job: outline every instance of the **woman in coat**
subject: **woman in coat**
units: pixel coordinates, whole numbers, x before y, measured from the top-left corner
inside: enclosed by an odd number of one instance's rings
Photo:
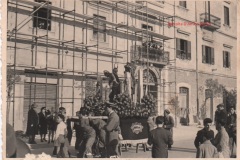
[[[38,134],[38,127],[39,119],[36,109],[35,111],[36,106],[37,105],[33,104],[30,106],[30,110],[28,112],[28,117],[27,126],[26,135],[30,136],[29,137],[29,143],[32,144],[36,144],[35,139],[35,135]]]
[[[48,115],[47,113],[47,124],[48,128],[47,126],[48,130],[48,143],[50,143],[50,139],[53,144],[54,140],[53,140],[57,125],[57,117],[56,112],[50,113],[50,110]]]
[[[39,128],[41,140],[41,142],[46,141],[48,140],[46,140],[47,128],[47,122],[46,111],[46,107],[42,107],[41,110],[42,111],[38,114],[39,118]]]
[[[224,119],[220,119],[216,121],[216,128],[218,131],[217,135],[216,135],[214,140],[214,144],[217,149],[219,153],[221,153],[224,158],[230,158],[230,154],[229,141],[229,137],[227,131],[226,131],[224,126],[226,125]]]

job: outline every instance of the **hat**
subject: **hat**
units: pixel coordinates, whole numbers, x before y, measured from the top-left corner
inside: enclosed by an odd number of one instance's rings
[[[45,109],[46,109],[46,107],[42,107],[41,110],[41,111]]]
[[[60,107],[59,110],[59,111],[66,110],[64,107]]]
[[[37,107],[34,102],[32,105],[31,103],[31,108],[36,108]]]
[[[212,119],[210,118],[205,118],[203,122],[204,124],[208,123],[212,123]]]
[[[106,107],[113,108],[111,107],[117,106],[113,103],[109,102],[105,102]]]
[[[165,109],[164,112],[168,114],[170,114],[170,111],[167,109]]]
[[[219,104],[218,106],[217,104],[217,108],[224,107],[224,105],[223,104]]]

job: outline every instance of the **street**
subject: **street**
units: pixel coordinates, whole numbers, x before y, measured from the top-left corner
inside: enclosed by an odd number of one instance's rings
[[[194,146],[194,141],[197,131],[201,129],[202,128],[198,128],[196,125],[188,126],[180,126],[180,125],[176,128],[174,128],[174,142],[172,150],[169,150],[169,158],[195,158],[196,152],[196,150]],[[148,151],[144,152],[144,151],[141,144],[138,151],[138,153],[136,153],[136,147],[134,144],[132,148],[128,148],[127,152],[124,147],[123,149],[122,147],[122,153],[121,158],[151,158],[151,151]],[[31,145],[31,150],[33,154],[40,154],[43,152],[47,154],[51,155],[53,150],[53,144],[45,144],[48,142],[39,142],[39,140],[38,139],[38,144],[34,145]],[[71,145],[69,149],[71,156],[76,158],[76,152],[74,148],[75,138],[74,136]],[[212,129],[214,130],[215,134],[217,133],[213,125]]]

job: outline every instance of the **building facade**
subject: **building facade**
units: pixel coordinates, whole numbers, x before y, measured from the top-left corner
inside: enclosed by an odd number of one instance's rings
[[[203,102],[208,106],[207,116],[212,117],[217,104],[223,102],[222,98],[206,99],[205,94],[205,81],[210,78],[215,79],[220,83],[230,89],[236,88],[236,59],[237,45],[236,32],[237,22],[236,17],[237,9],[235,1],[227,2],[188,2],[184,1],[174,2],[159,1],[154,2],[138,1],[106,1],[54,0],[47,1],[43,0],[8,0],[8,39],[7,50],[8,80],[14,81],[8,85],[8,101],[9,123],[14,124],[15,130],[25,130],[29,105],[33,103],[37,103],[39,111],[44,106],[53,111],[62,106],[66,108],[69,116],[74,115],[83,104],[84,98],[95,94],[97,81],[101,81],[101,92],[103,100],[107,100],[110,90],[107,78],[102,74],[105,70],[112,72],[113,68],[118,68],[118,73],[123,89],[126,76],[124,66],[128,63],[134,64],[135,92],[132,96],[133,102],[139,102],[143,94],[151,94],[157,101],[158,111],[161,115],[166,107],[171,109],[170,99],[178,97],[178,117],[189,117],[190,123],[194,123],[197,113]]]

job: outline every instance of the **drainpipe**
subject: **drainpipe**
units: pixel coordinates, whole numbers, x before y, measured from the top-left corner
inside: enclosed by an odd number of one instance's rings
[[[196,92],[197,92],[196,94],[197,98],[196,96],[197,111],[197,117],[199,117],[199,100],[198,87],[199,89],[198,84],[198,34],[197,29],[198,25],[195,25],[195,30],[196,34],[195,39],[196,37],[196,48],[195,46],[196,50]],[[197,4],[196,4],[197,2],[195,1],[195,21],[197,24],[197,8],[196,10]]]
[[[210,18],[210,1],[208,1],[208,16],[209,20],[208,18],[209,22],[210,23],[211,23]]]

